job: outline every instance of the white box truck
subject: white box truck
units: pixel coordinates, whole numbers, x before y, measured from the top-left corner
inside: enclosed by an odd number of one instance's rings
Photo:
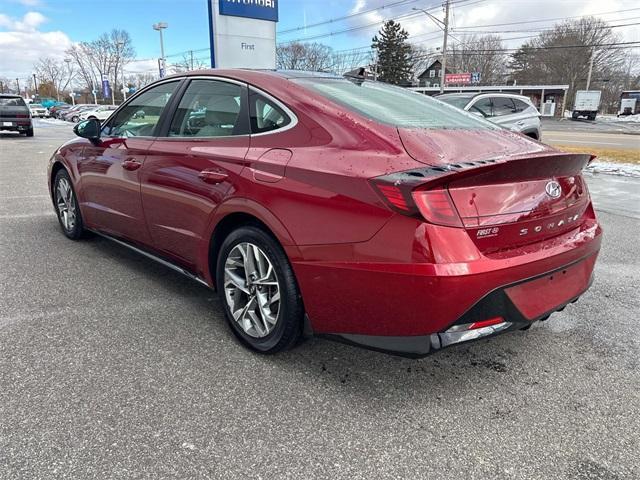
[[[601,91],[595,90],[578,90],[576,92],[574,106],[572,113],[572,118],[576,119],[582,116],[586,117],[590,120],[595,120],[599,107],[601,96]]]

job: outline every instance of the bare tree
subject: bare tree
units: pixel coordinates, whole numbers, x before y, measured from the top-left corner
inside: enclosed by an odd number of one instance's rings
[[[41,57],[35,67],[36,74],[41,84],[48,83],[53,87],[54,93],[58,101],[60,100],[60,96],[68,87],[73,79],[75,72],[73,68],[69,68],[66,64],[58,59],[50,57]]]
[[[146,72],[144,73],[138,73],[125,76],[125,83],[128,87],[132,87],[137,90],[151,83],[158,79],[155,73]]]
[[[110,66],[112,88],[113,92],[120,92],[120,88],[118,88],[118,80],[123,77],[120,71],[135,58],[135,50],[132,45],[132,41],[128,32],[124,30],[113,29],[109,35]]]
[[[112,99],[120,95],[119,81],[122,81],[124,67],[134,59],[135,53],[130,35],[126,31],[115,29],[108,33],[104,33],[95,40],[78,44],[71,47],[66,53],[73,61],[77,69],[78,75],[82,80],[88,90],[98,89],[102,81],[103,75],[106,75],[110,82],[112,89]]]
[[[499,35],[472,35],[465,38],[462,42],[454,43],[447,52],[448,68],[451,71],[456,73],[479,72],[481,79],[481,84],[487,85],[504,83],[507,72],[507,57],[504,51],[504,46]]]
[[[551,30],[542,33],[537,37],[523,45],[512,57],[511,67],[513,79],[520,83],[536,83],[569,84],[568,105],[572,102],[576,89],[585,88],[591,57],[593,53],[593,68],[591,88],[602,88],[604,84],[598,83],[597,79],[603,80],[613,72],[622,72],[625,67],[624,63],[625,57],[624,51],[615,45],[620,40],[605,21],[591,16],[577,20],[567,21],[557,25]]]
[[[91,51],[86,44],[78,44],[71,47],[66,53],[75,65],[78,78],[82,80],[83,86],[86,89],[90,91],[97,88],[99,84],[98,74],[91,59]]]
[[[372,52],[369,50],[351,50],[353,51],[337,52],[332,55],[332,64],[329,70],[334,73],[338,74],[342,74],[360,67],[367,67],[372,66],[374,60]]]
[[[294,42],[290,43],[278,45],[276,49],[277,65],[279,69],[294,70],[325,71],[330,71],[333,63],[332,54],[332,49],[325,45],[318,43],[307,43]]]
[[[208,64],[204,62],[201,58],[194,57],[193,52],[184,53],[181,60],[177,62],[172,64],[170,67],[174,73],[179,73],[188,71],[193,70],[198,70],[208,68]]]

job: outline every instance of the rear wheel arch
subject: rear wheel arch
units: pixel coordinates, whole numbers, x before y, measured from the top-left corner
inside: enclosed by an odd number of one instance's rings
[[[69,173],[68,169],[65,166],[61,161],[56,161],[53,165],[51,169],[51,175],[49,179],[49,186],[50,192],[53,192],[54,184],[57,173],[62,169],[67,170],[67,173]]]
[[[218,256],[222,245],[225,239],[234,231],[244,226],[252,226],[260,229],[270,236],[282,246],[282,243],[278,237],[266,223],[256,216],[246,212],[241,211],[237,211],[228,214],[220,219],[216,224],[209,241],[208,258],[208,265],[209,273],[214,284],[215,282],[215,274]]]

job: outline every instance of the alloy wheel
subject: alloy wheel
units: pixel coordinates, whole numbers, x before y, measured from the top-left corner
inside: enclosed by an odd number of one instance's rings
[[[64,177],[59,179],[56,190],[56,204],[60,220],[66,231],[72,231],[76,224],[76,204],[74,195],[69,181]]]
[[[256,338],[261,338],[270,334],[276,326],[280,309],[280,287],[276,273],[270,260],[263,250],[254,244],[247,242],[243,242],[233,246],[226,259],[224,269],[224,284],[225,298],[233,319],[246,335]]]

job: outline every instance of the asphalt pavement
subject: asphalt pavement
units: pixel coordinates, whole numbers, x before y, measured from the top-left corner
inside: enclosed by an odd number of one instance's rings
[[[313,338],[291,352],[267,357],[251,353],[237,343],[228,330],[216,295],[206,288],[98,236],[75,243],[61,234],[46,189],[46,164],[54,148],[71,135],[70,127],[39,121],[33,139],[0,134],[0,479],[19,479],[258,478],[397,479],[558,479],[637,480],[640,476],[640,341],[638,330],[640,275],[640,223],[639,180],[603,175],[587,176],[605,235],[593,286],[578,302],[528,330],[446,350],[421,360],[408,360]]]

